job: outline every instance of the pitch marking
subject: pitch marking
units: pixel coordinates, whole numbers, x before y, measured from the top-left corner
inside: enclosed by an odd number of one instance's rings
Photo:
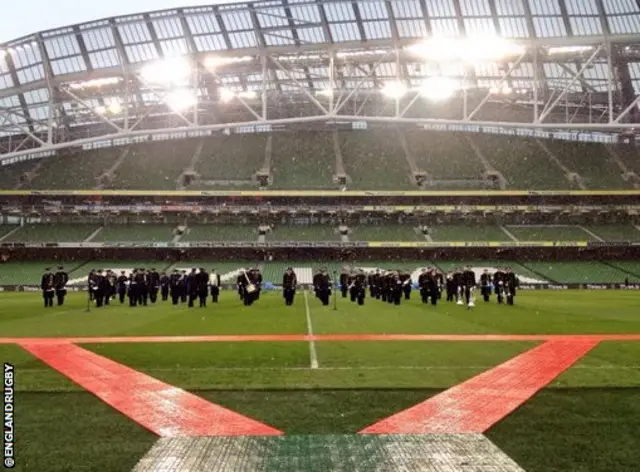
[[[307,291],[305,290],[303,291],[304,297],[306,314],[307,326],[307,330],[309,338],[309,349],[311,368],[316,369],[319,367],[316,348],[315,343],[309,305],[308,302]]]

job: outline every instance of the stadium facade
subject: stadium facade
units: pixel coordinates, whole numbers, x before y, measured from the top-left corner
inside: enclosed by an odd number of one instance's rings
[[[575,139],[610,140],[639,127],[638,110],[640,86],[640,6],[636,0],[278,0],[169,10],[110,18],[37,33],[0,45],[0,159],[7,162],[48,155],[69,147],[100,147],[151,139],[152,135],[200,136],[231,128],[258,131],[310,123],[340,123],[362,128],[375,122],[485,131],[518,128],[524,133],[552,133]]]

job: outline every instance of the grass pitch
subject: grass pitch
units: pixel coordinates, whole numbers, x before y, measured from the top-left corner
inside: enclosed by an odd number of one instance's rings
[[[319,368],[311,370],[309,342],[170,343],[84,344],[86,348],[292,434],[352,433],[373,422],[408,407],[492,367],[537,344],[530,342],[479,342],[367,341],[359,342],[315,342]],[[640,460],[637,438],[640,422],[640,342],[603,342],[571,369],[487,433],[492,440],[528,471],[635,471]],[[514,308],[479,302],[475,310],[444,303],[436,308],[422,305],[416,297],[398,307],[368,299],[362,308],[339,297],[337,310],[323,306],[308,293],[309,316],[314,334],[345,333],[547,334],[640,333],[640,297],[632,292],[521,292]],[[129,470],[156,440],[155,436],[116,412],[15,345],[0,345],[0,358],[16,365],[16,447],[18,470]],[[308,333],[307,312],[301,291],[293,307],[285,307],[279,293],[264,294],[254,307],[243,307],[234,293],[224,292],[221,303],[202,309],[162,304],[146,307],[111,306],[87,312],[84,294],[71,293],[65,306],[44,310],[39,294],[3,293],[0,309],[0,332],[2,336],[108,336],[298,333]]]

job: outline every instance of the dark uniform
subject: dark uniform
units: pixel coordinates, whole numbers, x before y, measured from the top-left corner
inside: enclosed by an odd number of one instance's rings
[[[104,303],[104,298],[108,295],[109,291],[108,282],[102,270],[98,270],[95,276],[95,290],[94,295],[95,297],[96,307],[102,307]]]
[[[124,271],[121,271],[121,275],[117,279],[116,283],[117,287],[117,293],[121,304],[124,303],[125,298],[127,290],[127,287],[129,280]]]
[[[52,307],[55,293],[55,281],[54,274],[50,272],[50,268],[46,268],[44,273],[41,279],[41,289],[43,294],[44,304],[45,307]]]
[[[402,282],[398,271],[392,271],[389,282],[389,290],[388,303],[392,303],[396,305],[400,305],[402,297]]]
[[[481,285],[481,291],[483,298],[484,302],[489,302],[491,291],[492,278],[487,269],[485,269],[482,274],[480,279]]]
[[[182,277],[179,271],[176,268],[170,277],[170,292],[172,300],[172,305],[177,305],[179,301],[181,296],[182,282]]]
[[[196,279],[197,289],[199,301],[199,308],[206,307],[206,303],[208,296],[209,275],[204,268],[200,268],[200,271],[196,275]]]
[[[404,299],[406,300],[410,300],[410,296],[412,287],[411,284],[412,284],[411,275],[410,273],[404,271],[399,274],[399,276],[402,286],[402,290],[404,294]]]
[[[473,300],[472,298],[474,289],[476,285],[476,278],[474,272],[469,265],[463,273],[464,296],[467,306],[470,307],[474,306]]]
[[[181,273],[181,280],[180,301],[183,303],[187,302],[189,293],[188,278],[187,272],[188,271],[184,270]]]
[[[423,268],[418,278],[418,284],[422,303],[424,304],[428,303],[428,299],[429,295],[427,282],[428,274],[427,269]]]
[[[138,304],[143,304],[141,305],[147,306],[148,301],[149,297],[149,274],[144,270],[146,269],[140,268],[137,275],[138,293]]]
[[[516,295],[516,290],[519,285],[519,281],[515,273],[513,273],[511,269],[507,267],[505,275],[505,291],[508,305],[514,305],[514,299]]]
[[[115,275],[111,270],[107,270],[104,275],[104,292],[103,299],[105,305],[109,305],[110,301],[112,297],[115,292],[115,285],[116,279]]]
[[[380,281],[380,272],[381,271],[377,270],[368,276],[368,282],[370,293],[371,298],[379,299],[380,295],[379,293],[380,289],[379,285]]]
[[[148,274],[149,298],[152,303],[156,303],[158,294],[160,287],[160,275],[156,269],[152,269]]]
[[[255,268],[251,270],[250,278],[256,287],[255,298],[255,300],[259,300],[261,292],[262,287],[263,279],[261,272],[258,268]]]
[[[63,267],[58,267],[58,271],[54,274],[55,293],[56,293],[58,307],[64,304],[64,300],[67,293],[66,286],[68,282],[69,278],[67,273],[63,269]]]
[[[427,273],[427,281],[426,279],[428,297],[430,298],[432,305],[436,306],[439,298],[438,274],[436,270],[432,269]]]
[[[258,271],[254,270],[250,270],[245,272],[244,282],[243,286],[244,300],[244,306],[251,306],[258,299],[259,287],[259,283],[261,283],[261,275]]]
[[[351,292],[351,301],[357,301],[358,305],[364,305],[364,301],[366,294],[366,277],[363,271],[361,269],[358,273],[354,274],[354,278],[352,283]]]
[[[461,269],[456,269],[453,273],[453,284],[456,302],[457,304],[462,305],[463,301],[464,280],[463,273]]]
[[[163,301],[167,301],[168,299],[170,287],[170,279],[164,271],[160,276],[160,281],[159,279],[162,302]]]
[[[350,274],[347,268],[343,268],[340,275],[340,279],[339,279],[342,298],[346,298],[349,288],[349,276]],[[316,285],[316,277],[320,275],[318,272],[314,278],[314,288]]]
[[[138,272],[135,268],[130,275],[129,278],[128,290],[129,304],[132,308],[133,307],[137,306],[138,302],[139,295],[138,284]]]
[[[213,268],[210,275],[210,291],[213,303],[218,303],[220,293],[221,279],[220,275],[216,272]]]
[[[297,277],[295,273],[292,268],[288,268],[286,272],[284,273],[283,278],[282,287],[283,285],[283,296],[285,300],[285,305],[289,306],[293,305],[296,290],[297,282]]]
[[[314,286],[316,291],[317,296],[321,301],[324,306],[328,306],[331,293],[331,286],[332,282],[330,277],[326,270],[322,270],[318,275],[314,282]]]
[[[91,270],[88,275],[88,286],[89,298],[92,302],[94,299],[94,292],[96,287],[95,282],[96,270]]]
[[[494,290],[496,294],[498,303],[502,304],[504,299],[505,277],[505,272],[500,268],[494,273],[493,278]]]
[[[197,278],[196,269],[194,268],[189,274],[186,278],[186,282],[188,298],[188,307],[193,309],[195,300],[198,296],[198,282]]]

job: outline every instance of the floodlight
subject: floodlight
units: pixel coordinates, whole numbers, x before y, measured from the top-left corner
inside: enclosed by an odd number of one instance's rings
[[[94,110],[97,114],[101,115],[105,114],[106,110],[107,109],[103,106],[99,106],[94,109]]]
[[[169,93],[166,98],[166,102],[169,107],[170,108],[175,111],[182,111],[190,108],[194,106],[197,102],[197,98],[195,94],[192,90],[184,89],[177,89]]]
[[[580,53],[590,51],[594,48],[591,46],[582,46],[576,45],[578,46],[568,46],[554,47],[550,47],[547,51],[549,55],[565,54]]]
[[[407,87],[401,82],[389,82],[381,89],[381,93],[387,97],[394,99],[399,99],[403,97],[407,92]]]
[[[240,98],[247,99],[251,100],[257,98],[257,92],[253,90],[248,90],[250,91],[245,91],[238,93],[238,97]]]
[[[175,57],[145,65],[140,71],[141,77],[146,81],[153,84],[178,85],[182,85],[186,83],[191,72],[191,64],[185,58],[179,57]]]
[[[235,93],[231,90],[226,88],[221,88],[219,91],[219,96],[221,101],[225,102],[229,102],[230,101],[235,97]]]
[[[427,41],[409,46],[405,49],[409,52],[429,60],[440,61],[461,61],[474,62],[486,60],[496,60],[521,54],[525,50],[523,46],[512,43],[502,38],[489,36],[489,37],[451,38],[434,38]]]
[[[316,95],[327,97],[330,97],[334,95],[334,90],[331,88],[326,88],[322,90],[316,92]]]
[[[204,65],[209,68],[213,68],[230,64],[241,63],[249,62],[253,60],[253,56],[229,57],[220,57],[212,56],[204,59]]]
[[[113,102],[109,104],[107,108],[109,112],[113,114],[117,114],[121,112],[122,110],[122,108],[120,104],[116,102]]]
[[[421,95],[434,102],[447,100],[452,97],[455,91],[459,89],[459,84],[455,81],[449,78],[443,77],[431,77],[425,80],[420,90]]]

